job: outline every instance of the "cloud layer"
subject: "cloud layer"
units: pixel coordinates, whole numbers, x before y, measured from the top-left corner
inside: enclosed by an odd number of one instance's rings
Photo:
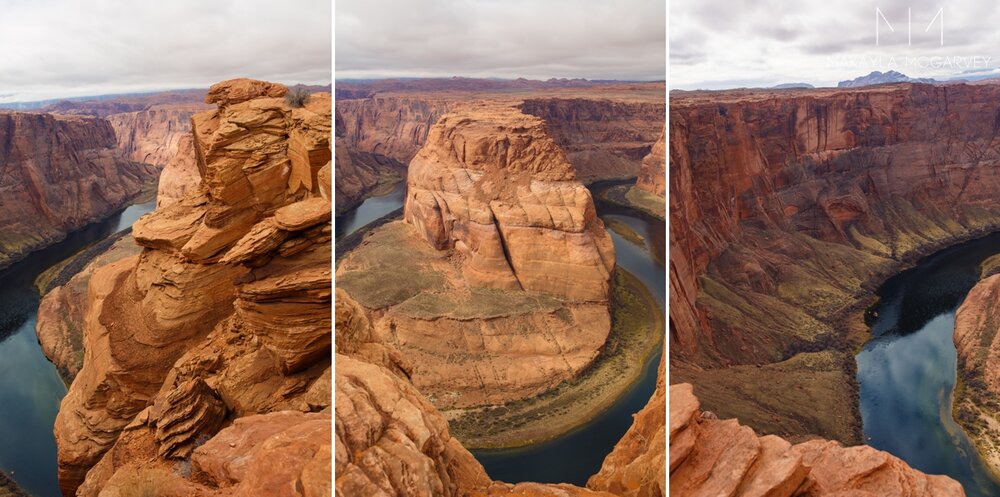
[[[174,88],[206,86],[219,80],[243,76],[287,82],[328,83],[331,71],[331,0],[296,0],[290,3],[259,0],[183,0],[130,2],[114,0],[4,0],[0,18],[0,102]]]
[[[454,76],[546,79],[552,77],[583,77],[593,79],[622,79],[663,80],[665,71],[666,1],[658,0],[337,0],[335,16],[336,79],[384,77],[447,77]]]
[[[870,2],[843,0],[701,0],[672,2],[670,16],[671,84],[673,88],[722,88],[740,86],[766,86],[787,82],[808,82],[816,85],[833,86],[840,80],[850,79],[874,71],[898,70],[912,77],[948,78],[970,70],[979,71],[995,69],[1000,61],[1000,31],[995,28],[1000,20],[998,3],[979,0],[955,0],[944,3],[934,0],[874,0]],[[941,44],[941,17],[935,18],[943,7],[943,44]],[[879,28],[879,45],[875,44],[876,24]],[[876,7],[884,18],[876,18]]]

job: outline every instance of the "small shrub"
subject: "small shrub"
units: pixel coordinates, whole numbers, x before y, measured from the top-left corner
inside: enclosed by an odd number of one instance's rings
[[[304,106],[309,100],[310,94],[305,88],[297,88],[289,90],[285,97],[286,103],[293,107],[300,108]]]

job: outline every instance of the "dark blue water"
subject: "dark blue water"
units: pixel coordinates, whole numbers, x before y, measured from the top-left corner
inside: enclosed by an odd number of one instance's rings
[[[940,252],[922,261],[916,266],[888,280],[878,291],[880,301],[869,317],[873,337],[856,357],[864,435],[869,445],[896,455],[925,473],[950,475],[961,483],[969,497],[1000,496],[1000,484],[992,479],[971,442],[953,418],[951,396],[956,383],[957,355],[953,340],[955,312],[979,277],[979,264],[993,254],[1000,253],[1000,234],[994,234]]]
[[[632,416],[646,405],[655,390],[656,371],[663,351],[659,351],[649,358],[638,381],[610,408],[588,423],[564,435],[550,441],[516,449],[471,451],[482,464],[491,478],[511,483],[530,481],[545,483],[568,483],[584,486],[588,478],[599,471],[604,459],[632,424]],[[609,230],[616,250],[617,264],[633,274],[645,285],[656,299],[662,313],[666,297],[665,269],[662,263],[665,246],[665,223],[640,212],[600,201],[597,192],[613,183],[602,183],[592,186],[598,214],[603,218],[613,218],[627,224],[644,237],[645,246],[638,246]]]
[[[397,183],[389,193],[383,196],[371,197],[365,200],[358,206],[336,217],[335,222],[335,240],[339,240],[371,222],[403,206],[406,192],[406,180]]]
[[[36,497],[60,497],[57,478],[56,447],[53,432],[53,424],[66,388],[53,366],[42,353],[35,332],[36,315],[40,298],[33,282],[41,272],[87,246],[130,226],[140,216],[155,209],[155,201],[131,206],[99,223],[95,223],[69,235],[62,242],[35,253],[0,273],[0,380],[0,466],[23,488]]]

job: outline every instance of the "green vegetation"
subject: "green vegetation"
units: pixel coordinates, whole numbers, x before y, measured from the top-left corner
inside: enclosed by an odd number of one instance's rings
[[[310,92],[303,88],[294,88],[289,90],[285,97],[286,103],[292,107],[299,108],[303,107],[310,100]]]

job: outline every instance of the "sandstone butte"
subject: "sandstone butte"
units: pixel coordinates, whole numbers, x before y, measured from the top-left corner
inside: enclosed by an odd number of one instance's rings
[[[303,108],[291,108],[282,97],[287,90],[283,85],[250,80],[232,80],[213,85],[205,100],[217,108],[193,115],[191,133],[198,186],[181,199],[139,219],[132,228],[137,254],[109,253],[105,265],[91,264],[86,290],[62,288],[86,300],[75,303],[80,320],[65,333],[38,331],[45,353],[63,346],[84,358],[62,404],[55,424],[60,482],[64,495],[269,495],[329,495],[331,457],[331,185],[321,180],[330,177],[332,120],[330,94],[316,93]]]
[[[64,116],[36,113],[0,112],[0,165],[4,172],[0,185],[4,192],[0,204],[0,268],[8,266],[30,253],[60,240],[68,233],[107,216],[124,206],[146,186],[154,183],[158,171],[153,167],[128,160],[116,149],[116,138],[112,126],[104,119],[82,116]]]
[[[362,243],[338,261],[337,284],[372,315],[373,324],[413,365],[409,377],[418,390],[443,410],[502,404],[534,396],[580,374],[598,355],[610,331],[609,299],[615,263],[614,248],[586,188],[576,178],[572,165],[547,133],[542,120],[501,104],[469,105],[444,116],[431,128],[425,145],[409,164],[404,219],[375,228]]]
[[[601,496],[648,497],[664,495],[664,454],[663,377],[661,373],[657,394],[637,417],[634,425],[606,460],[600,472],[583,488],[565,484],[507,483],[491,480],[477,460],[449,433],[447,421],[409,380],[414,364],[390,343],[390,331],[373,326],[369,311],[338,287],[336,299],[336,407],[335,490],[342,497],[409,495],[496,497],[594,497]]]
[[[362,201],[377,184],[375,171],[399,171],[411,161],[427,140],[430,129],[444,115],[454,109],[481,100],[510,104],[545,121],[550,134],[584,182],[606,179],[636,177],[642,160],[662,131],[665,108],[663,83],[614,84],[571,84],[525,81],[521,84],[497,85],[485,80],[452,81],[448,80],[429,80],[415,85],[410,83],[376,83],[338,88],[336,115],[338,130],[337,179],[337,208],[339,213]]]
[[[670,453],[670,495],[676,497],[726,495],[736,497],[762,496],[775,497],[813,497],[832,496],[881,497],[885,496],[928,497],[965,496],[959,483],[945,476],[926,475],[909,467],[906,463],[885,452],[866,446],[844,447],[834,441],[816,439],[794,445],[775,435],[758,436],[751,428],[741,425],[734,419],[720,420],[712,412],[700,410],[700,404],[690,384],[675,384],[670,386],[669,421]]]
[[[1000,205],[996,201],[1000,177],[996,124],[1000,109],[1000,86],[898,84],[847,90],[823,89],[789,92],[774,90],[738,90],[719,92],[676,92],[671,95],[669,136],[670,170],[670,362],[672,382],[693,382],[704,406],[724,418],[734,417],[761,432],[799,440],[817,436],[855,445],[861,438],[853,350],[869,336],[862,315],[880,282],[910,262],[937,249],[1000,228]]]
[[[984,267],[984,278],[973,287],[956,313],[954,332],[954,341],[958,355],[958,371],[962,386],[954,395],[954,407],[955,419],[965,430],[977,447],[988,469],[995,475],[1000,475],[1000,439],[996,427],[999,421],[996,408],[1000,393],[1000,341],[996,337],[1000,324],[1000,274],[990,274],[992,268]]]

